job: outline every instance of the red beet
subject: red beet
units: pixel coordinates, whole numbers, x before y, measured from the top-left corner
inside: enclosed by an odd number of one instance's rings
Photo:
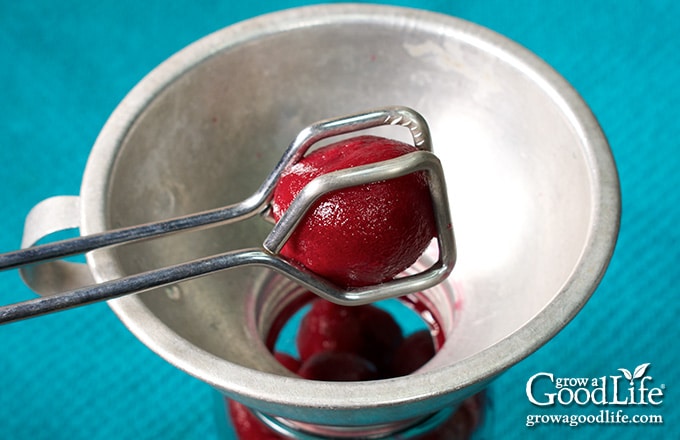
[[[340,306],[322,299],[312,301],[312,307],[302,320],[296,341],[300,357],[303,362],[316,353],[324,351],[332,351],[358,353],[362,343],[361,329],[358,314],[356,308]]]
[[[303,363],[298,372],[301,377],[312,380],[337,381],[364,381],[376,379],[378,373],[376,367],[369,361],[356,354],[344,352],[325,351],[317,353],[313,355]]]
[[[362,344],[360,351],[361,355],[375,364],[379,371],[381,377],[389,377],[390,373],[389,370],[392,359],[397,349],[403,341],[403,336],[401,328],[392,316],[386,311],[372,305],[368,305],[358,307],[358,311],[361,329]]]
[[[353,287],[377,284],[391,279],[413,264],[424,251],[436,233],[436,224],[426,176],[423,171],[398,178],[340,190],[323,196],[307,213],[282,249],[282,254],[342,287]],[[395,158],[416,150],[413,146],[393,140],[374,136],[359,136],[332,144],[315,150],[287,169],[278,181],[273,193],[272,216],[278,221],[295,197],[312,179],[330,172]]]
[[[286,353],[281,352],[277,352],[273,354],[277,361],[293,373],[297,373],[299,369],[301,364],[299,360],[290,355]]]
[[[421,330],[414,333],[405,338],[402,344],[398,347],[392,360],[392,376],[394,377],[407,375],[412,373],[427,363],[435,355],[435,346],[430,332],[426,330]]]

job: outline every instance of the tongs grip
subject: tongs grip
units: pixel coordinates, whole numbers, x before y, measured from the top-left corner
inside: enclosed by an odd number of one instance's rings
[[[356,115],[319,122],[303,130],[285,152],[280,161],[255,194],[238,204],[173,219],[98,233],[33,247],[0,255],[0,270],[9,269],[91,251],[103,247],[137,241],[186,230],[238,221],[266,211],[275,185],[285,168],[298,161],[313,144],[325,138],[387,124],[406,126],[411,132],[415,145],[422,150],[382,162],[333,172],[317,177],[301,191],[265,240],[262,249],[250,249],[225,253],[134,275],[11,305],[0,307],[0,324],[140,292],[244,265],[256,265],[269,267],[285,275],[322,297],[339,304],[356,305],[416,292],[434,286],[448,276],[455,262],[455,247],[442,168],[438,159],[430,152],[431,146],[427,125],[419,114],[405,107],[390,107]],[[282,257],[278,254],[293,230],[316,200],[326,193],[348,187],[399,177],[417,171],[427,171],[438,231],[439,260],[426,271],[373,286],[344,290],[311,272]]]

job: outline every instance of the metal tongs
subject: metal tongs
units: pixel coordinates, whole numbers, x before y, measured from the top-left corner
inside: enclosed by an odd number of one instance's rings
[[[384,125],[398,125],[408,128],[418,150],[390,160],[336,171],[314,178],[295,198],[286,212],[274,226],[261,247],[228,252],[100,283],[89,286],[0,307],[0,324],[11,322],[140,292],[240,266],[253,265],[268,267],[291,279],[323,298],[342,305],[359,305],[418,292],[436,285],[447,277],[455,264],[456,254],[443,170],[437,157],[433,154],[429,130],[424,118],[412,109],[401,107],[389,107],[318,122],[302,130],[286,150],[278,163],[255,193],[240,203],[181,217],[93,234],[26,248],[0,255],[0,270],[12,269],[81,254],[104,247],[133,242],[191,229],[235,222],[257,215],[267,213],[273,190],[283,171],[304,156],[311,146],[324,139]],[[278,254],[295,228],[316,200],[327,193],[345,188],[400,177],[417,171],[427,172],[437,227],[438,260],[424,271],[391,280],[382,284],[344,290]]]

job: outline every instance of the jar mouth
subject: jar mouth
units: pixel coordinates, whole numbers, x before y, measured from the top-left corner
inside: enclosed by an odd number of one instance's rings
[[[361,439],[380,439],[393,438],[398,434],[398,438],[405,440],[417,438],[435,429],[451,417],[458,407],[452,406],[428,415],[395,422],[376,425],[355,427],[349,426],[338,426],[313,424],[298,422],[280,417],[266,415],[258,411],[253,411],[254,415],[263,423],[275,432],[289,438],[300,440]]]
[[[265,345],[270,354],[274,354],[276,343],[282,330],[295,314],[318,297],[289,279],[273,271],[268,271],[253,285],[253,289],[247,296],[246,301],[248,305],[246,315],[247,330]],[[396,309],[388,312],[403,331],[405,327],[398,321],[408,312],[412,315],[410,326],[428,331],[433,340],[435,355],[430,361],[434,360],[446,343],[446,337],[455,331],[457,313],[461,308],[461,302],[456,295],[451,279],[445,281],[425,291],[386,301],[395,301],[400,307],[390,307]],[[403,276],[421,272],[436,259],[437,251],[434,243],[420,259],[404,272]],[[280,370],[280,363],[271,356],[267,356],[267,370]],[[427,363],[412,374],[417,374],[419,370],[427,371],[428,367]],[[289,336],[288,345],[295,345],[294,336]]]

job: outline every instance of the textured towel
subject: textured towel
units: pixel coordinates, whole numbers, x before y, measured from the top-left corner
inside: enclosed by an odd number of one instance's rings
[[[589,103],[608,137],[619,168],[623,198],[621,234],[612,263],[597,292],[574,321],[544,347],[500,377],[490,388],[492,405],[481,438],[523,439],[566,438],[632,439],[637,438],[680,438],[680,396],[672,391],[680,386],[678,362],[680,259],[680,177],[679,146],[680,69],[679,2],[671,0],[631,1],[620,0],[552,2],[533,0],[403,1],[392,4],[423,8],[464,18],[506,35],[534,51],[567,78]],[[94,2],[29,0],[0,2],[0,180],[4,187],[0,201],[0,252],[19,246],[23,220],[31,206],[51,195],[77,194],[89,150],[109,114],[121,99],[148,71],[189,43],[217,29],[266,12],[306,4],[302,1],[247,2],[102,0]],[[233,438],[208,386],[167,364],[130,334],[104,304],[0,327],[0,439],[96,440],[101,439],[202,439]],[[662,391],[664,404],[641,406],[556,405],[542,408],[531,403],[525,391],[528,379],[538,372],[551,372],[557,377],[633,376],[636,368],[650,378],[648,386]],[[664,424],[588,423],[588,416],[613,415],[622,408],[629,414],[661,414]],[[34,297],[14,272],[0,274],[0,304]],[[544,415],[583,416],[584,426],[550,422]],[[538,415],[538,425],[526,426],[531,415]]]

